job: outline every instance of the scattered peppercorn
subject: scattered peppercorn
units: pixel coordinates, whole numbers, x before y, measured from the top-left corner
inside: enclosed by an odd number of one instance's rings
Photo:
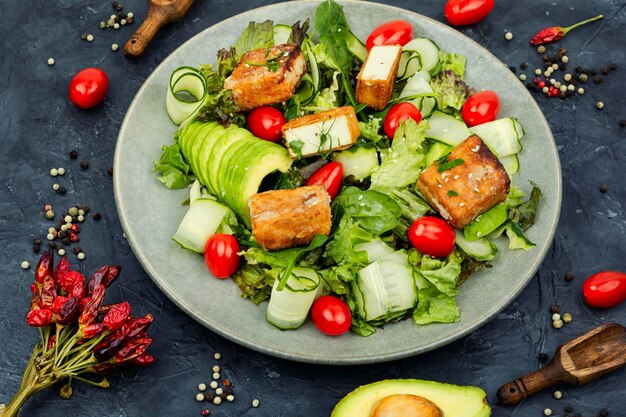
[[[511,32],[507,32],[505,35],[505,39],[508,41],[512,40],[513,38],[513,34]]]
[[[542,45],[537,48],[537,52],[540,54],[544,54],[546,51],[546,47]]]
[[[520,73],[519,78],[521,81],[525,81],[527,78],[525,74],[521,74]]]
[[[551,306],[551,311],[554,315],[554,313],[558,313],[560,312],[560,308],[557,304]]]
[[[580,81],[584,83],[587,82],[588,78],[588,75],[583,73],[584,74],[580,74],[578,78],[579,80]]]
[[[112,4],[113,9],[119,12],[123,10],[123,5],[120,3],[116,1],[115,0]]]
[[[600,75],[596,75],[593,80],[595,84],[599,84],[602,83],[602,77]]]
[[[616,63],[612,63],[609,65],[609,69],[612,70],[616,70],[618,66],[617,65]]]
[[[70,151],[69,155],[71,159],[77,159],[78,157],[78,152],[77,150],[74,150]]]
[[[87,38],[89,34],[88,33],[84,33],[81,35],[81,39],[83,40],[87,40]]]
[[[196,397],[195,397],[198,402],[202,402],[204,399],[204,395],[205,394],[200,393],[196,394]]]
[[[544,62],[548,62],[550,61],[550,57],[546,54],[547,55],[543,55],[542,58]]]
[[[562,398],[562,392],[557,390],[557,391],[554,392],[553,395],[554,398],[557,399],[557,400]]]
[[[224,379],[223,379],[222,383],[224,386],[225,387],[230,387],[232,384],[230,380],[231,379],[226,378]]]
[[[577,91],[577,92],[579,95],[583,95],[585,92],[584,88],[580,87]]]
[[[541,352],[538,357],[539,361],[543,363],[548,361],[549,358],[547,354],[542,352]]]
[[[48,57],[47,63],[49,66],[53,66],[55,63],[55,59],[51,57],[49,59]]]
[[[26,270],[30,268],[30,263],[26,260],[21,263],[21,268],[25,270]]]
[[[216,395],[213,399],[213,404],[217,405],[221,404],[222,400],[221,397],[217,396]]]
[[[107,170],[107,172],[109,176],[113,176],[113,168],[111,167],[110,166]]]
[[[235,399],[234,395],[231,394],[226,396],[226,400],[229,402],[233,402]]]
[[[97,221],[99,221],[101,218],[101,214],[99,212],[95,212],[92,216],[93,219]]]
[[[48,220],[53,220],[54,218],[54,212],[53,210],[50,210],[46,211],[45,215]]]
[[[602,193],[606,193],[608,190],[608,185],[606,184],[601,184],[599,187],[599,191]]]
[[[516,71],[516,68],[513,66],[509,66],[510,71],[514,73],[515,75]]]
[[[65,249],[61,248],[58,251],[58,255],[60,256],[64,256],[66,253]]]
[[[573,411],[573,408],[569,405],[567,405],[564,409],[565,412],[569,413]]]
[[[552,316],[552,320],[555,321],[560,320],[561,318],[560,314],[556,313],[555,312]]]
[[[86,256],[85,255],[83,252],[80,252],[77,256],[78,259],[80,260],[84,260]]]
[[[523,62],[520,64],[520,68],[524,70],[528,68],[528,64],[527,62]]]
[[[625,126],[626,128],[626,119],[621,119],[619,123],[620,127],[624,128]]]
[[[60,195],[65,195],[67,192],[66,188],[62,186],[60,186],[57,191]]]
[[[601,417],[607,417],[609,415],[609,411],[605,408],[604,408],[600,410],[598,415]]]
[[[77,255],[82,252],[82,249],[78,246],[76,246],[75,248],[74,246],[73,253]]]
[[[218,388],[215,389],[215,393],[218,395],[224,394],[223,393],[223,389],[218,387]]]
[[[257,399],[254,399],[251,404],[253,408],[255,408],[259,407],[260,403],[261,402]]]
[[[210,412],[208,409],[204,409],[203,411],[202,409],[202,416],[209,416]]]
[[[89,164],[87,160],[82,160],[84,161],[81,161],[80,165],[81,169],[85,170],[89,168]]]
[[[609,68],[607,67],[605,67],[601,69],[601,73],[605,75],[608,75],[609,71]]]
[[[212,377],[214,380],[218,380],[220,378],[220,374],[218,372],[214,372],[212,376]]]
[[[544,415],[547,416],[553,415],[552,414],[552,410],[548,408],[547,407],[544,411]]]
[[[558,329],[562,328],[564,323],[561,319],[553,321],[553,327],[557,329]]]
[[[562,319],[564,322],[565,323],[570,323],[573,319],[572,315],[569,313],[565,313],[562,318]]]
[[[600,110],[604,108],[604,103],[600,101],[596,103],[597,110],[598,109]]]
[[[112,51],[117,51],[119,49],[119,45],[117,43],[113,43],[111,46]]]

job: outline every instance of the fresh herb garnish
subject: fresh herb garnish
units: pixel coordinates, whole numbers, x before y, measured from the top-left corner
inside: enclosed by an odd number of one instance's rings
[[[456,191],[452,190],[448,190],[447,195],[453,197],[457,197],[458,195],[458,193]]]
[[[326,122],[326,120],[323,121],[322,126],[322,130],[319,135],[320,139],[320,143],[318,147],[317,152],[322,158],[327,159],[330,154],[332,153],[333,143],[332,144],[333,139],[330,133],[337,119],[333,119],[332,123],[328,129],[324,130],[324,125]],[[327,152],[324,152],[324,145],[328,142]]]
[[[437,163],[440,165],[446,163],[449,155],[451,154],[449,153],[447,153],[441,157],[437,160]]]
[[[291,150],[295,152],[298,159],[302,159],[302,147],[304,146],[304,142],[300,140],[296,140],[289,143],[289,148],[290,146]]]
[[[444,163],[438,167],[438,172],[440,173],[451,169],[464,163],[463,159],[458,158],[448,162]]]

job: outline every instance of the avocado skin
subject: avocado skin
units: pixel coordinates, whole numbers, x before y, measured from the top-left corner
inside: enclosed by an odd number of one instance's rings
[[[330,417],[370,417],[370,413],[375,403],[385,397],[395,394],[411,394],[421,396],[435,403],[443,413],[444,417],[490,417],[491,409],[487,401],[486,394],[481,388],[473,386],[461,386],[417,379],[393,379],[380,381],[359,387],[345,396],[335,407]]]

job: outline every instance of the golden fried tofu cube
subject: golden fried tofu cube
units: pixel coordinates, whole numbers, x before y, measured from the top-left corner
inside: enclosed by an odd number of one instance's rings
[[[309,244],[317,234],[329,235],[331,226],[331,218],[330,197],[323,185],[313,185],[294,189],[274,190],[261,193],[252,196],[249,203],[252,222],[252,233],[257,241],[258,245],[268,250],[279,250]]]
[[[376,110],[381,110],[385,108],[390,100],[395,83],[398,68],[402,50],[401,45],[382,45],[372,47],[357,77],[356,96],[357,103],[363,103]]]
[[[232,91],[234,101],[242,110],[249,110],[258,107],[286,101],[291,98],[307,69],[306,60],[299,46],[292,44],[281,44],[270,47],[247,52],[242,58],[232,73],[224,82],[224,88]]]
[[[348,148],[354,144],[360,135],[360,130],[354,108],[350,105],[293,119],[283,125],[282,132],[291,158],[296,159]]]
[[[478,136],[472,135],[455,147],[447,158],[447,163],[443,164],[436,162],[421,173],[418,179],[417,187],[424,196],[432,208],[436,211],[453,226],[457,228],[463,228],[478,216],[506,199],[510,188],[510,178],[498,159]]]

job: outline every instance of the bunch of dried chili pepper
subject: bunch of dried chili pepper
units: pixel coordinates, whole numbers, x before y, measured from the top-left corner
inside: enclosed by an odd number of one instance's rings
[[[35,281],[31,286],[32,298],[26,320],[27,324],[40,330],[41,341],[34,349],[23,376],[19,391],[6,407],[0,410],[0,417],[16,417],[27,399],[38,392],[59,382],[66,381],[60,390],[61,397],[70,398],[72,391],[71,384],[74,379],[100,387],[108,388],[109,384],[106,378],[96,381],[87,378],[82,374],[110,371],[125,365],[146,366],[154,362],[153,356],[146,352],[153,340],[146,333],[154,318],[149,314],[143,317],[133,317],[129,303],[103,304],[106,290],[118,277],[121,271],[119,265],[104,266],[96,271],[86,283],[83,274],[71,269],[67,258],[63,256],[55,268],[52,252],[44,252],[35,270]]]

